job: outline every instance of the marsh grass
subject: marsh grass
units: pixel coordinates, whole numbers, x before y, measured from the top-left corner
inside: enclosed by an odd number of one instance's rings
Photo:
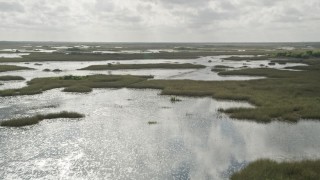
[[[29,117],[25,117],[12,119],[3,121],[0,124],[0,126],[11,127],[20,127],[32,125],[36,124],[43,120],[48,119],[68,118],[83,118],[84,116],[85,115],[74,112],[71,112],[63,111],[64,112],[46,114],[42,115],[41,114]]]
[[[279,52],[274,54],[273,56],[276,57],[299,58],[306,58],[304,59],[311,58],[320,58],[320,51],[316,51],[308,50],[307,51],[303,50],[295,50],[293,51]]]
[[[148,121],[149,126],[150,125],[154,125],[159,123],[156,121]]]
[[[52,70],[52,72],[62,72],[62,70],[60,69],[56,69]]]
[[[179,102],[182,100],[176,97],[171,97],[170,100],[172,103]]]
[[[37,94],[50,89],[59,88],[70,88],[69,91],[79,91],[76,89],[103,88],[120,88],[124,87],[146,89],[144,88],[161,89],[161,94],[175,96],[209,96],[218,99],[242,101],[246,101],[256,106],[255,108],[236,108],[226,109],[222,111],[229,114],[232,118],[248,120],[252,120],[263,123],[267,123],[274,120],[278,121],[295,122],[301,119],[320,119],[320,72],[318,68],[320,67],[320,61],[308,59],[302,62],[309,64],[304,71],[290,71],[267,68],[254,68],[220,72],[219,75],[234,75],[263,76],[267,78],[263,79],[244,81],[205,81],[183,80],[150,80],[151,76],[109,75],[98,75],[75,77],[77,76],[70,76],[46,78],[37,78],[28,82],[28,86],[18,89],[0,90],[0,96],[11,96],[20,95]]]
[[[20,80],[24,80],[26,79],[20,76],[11,76],[7,75],[9,76],[0,76],[0,81],[7,81]]]
[[[229,69],[233,68],[233,67],[222,65],[218,65],[214,66],[211,70],[213,72],[219,72],[217,73],[227,71],[227,69]]]
[[[235,173],[231,176],[231,180],[242,180],[246,179],[255,180],[265,179],[280,180],[312,180],[316,180],[320,179],[320,160],[307,160],[299,162],[285,162],[279,163],[275,161],[269,160],[257,160],[257,161],[250,163],[247,167],[243,169],[239,172]]]
[[[85,86],[78,85],[74,85],[74,86],[67,87],[62,90],[65,92],[71,92],[84,93],[88,93],[92,91],[92,88]]]
[[[67,76],[59,77],[59,80],[83,80],[89,77],[87,76],[80,76],[66,75]]]
[[[23,70],[32,70],[32,68],[25,67],[21,66],[9,65],[0,65],[0,72],[14,71]]]
[[[129,69],[191,69],[195,68],[196,69],[201,68],[205,68],[205,66],[201,65],[197,65],[188,63],[180,64],[161,63],[155,64],[117,64],[113,65],[109,63],[106,65],[93,65],[80,69],[81,70],[110,70]]]
[[[0,96],[30,95],[42,93],[44,91],[57,88],[65,88],[64,91],[71,92],[90,92],[94,88],[115,88],[128,87],[132,84],[152,78],[151,76],[134,76],[126,75],[122,76],[112,75],[102,75],[80,76],[75,76],[70,75],[66,76],[58,77],[40,78],[36,78],[31,80],[27,82],[28,86],[20,89],[14,89],[0,90]]]
[[[227,70],[224,68],[212,68],[211,71],[214,72],[218,72],[216,73],[222,72]]]
[[[233,67],[222,65],[218,65],[214,66],[211,70],[213,72],[219,72],[217,73],[227,71],[227,69],[233,68]]]
[[[256,106],[255,108],[234,108],[223,110],[223,112],[228,113],[232,118],[248,120],[252,120],[263,123],[268,123],[274,120],[278,121],[295,122],[301,119],[320,119],[320,88],[320,71],[316,70],[296,71],[288,71],[267,68],[245,69],[221,72],[218,74],[225,75],[236,75],[259,76],[267,77],[266,79],[262,79],[246,81],[217,81],[213,82],[207,81],[177,80],[153,80],[145,81],[132,85],[138,87],[162,89],[162,94],[184,96],[210,96],[216,99],[232,100],[241,101],[246,101]]]

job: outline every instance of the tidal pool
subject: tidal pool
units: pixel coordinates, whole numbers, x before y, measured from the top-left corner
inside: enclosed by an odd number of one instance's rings
[[[36,125],[20,128],[0,128],[0,179],[166,179],[226,179],[235,171],[240,169],[250,162],[260,158],[268,158],[280,161],[320,158],[320,123],[312,121],[304,121],[294,124],[275,122],[268,124],[258,124],[253,122],[230,119],[227,115],[218,112],[218,108],[243,107],[254,108],[248,103],[229,101],[218,101],[208,97],[202,98],[195,98],[179,97],[183,101],[175,103],[170,103],[170,96],[159,95],[160,91],[156,90],[138,90],[122,88],[123,89],[96,89],[90,94],[65,93],[58,89],[47,91],[42,94],[29,96],[0,97],[0,119],[4,119],[40,113],[58,112],[64,110],[84,113],[86,117],[79,120],[60,119],[56,120],[46,120]],[[158,123],[149,126],[148,121],[155,121]]]

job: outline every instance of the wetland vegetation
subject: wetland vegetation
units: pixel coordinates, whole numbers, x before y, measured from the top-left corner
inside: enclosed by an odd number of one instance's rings
[[[83,114],[75,113],[77,112],[73,112],[61,111],[63,112],[44,114],[39,114],[34,116],[17,118],[6,120],[0,122],[0,126],[11,127],[20,127],[32,125],[36,124],[46,119],[52,119],[67,118],[71,119],[72,118],[83,118],[84,116]]]
[[[71,76],[48,78],[37,78],[28,82],[28,86],[18,89],[0,90],[0,96],[13,96],[20,95],[37,94],[49,89],[60,88],[65,88],[65,91],[72,92],[90,92],[92,88],[120,88],[124,87],[131,88],[145,88],[162,89],[162,94],[170,95],[191,96],[211,96],[215,98],[220,99],[243,101],[248,101],[257,107],[253,108],[235,108],[222,110],[233,118],[251,120],[259,122],[267,123],[273,120],[292,122],[296,122],[301,119],[320,119],[320,95],[318,89],[320,89],[320,71],[311,69],[304,71],[289,71],[266,68],[252,68],[237,70],[220,72],[221,75],[232,75],[263,76],[267,79],[252,80],[248,81],[204,81],[182,80],[147,80],[153,77],[148,76],[112,75]],[[314,59],[313,64],[309,63],[309,66],[319,66],[318,61]],[[305,63],[311,62],[307,60]]]
[[[304,59],[311,58],[320,58],[320,51],[316,50],[317,51],[310,50],[304,51],[306,50],[297,50],[293,51],[279,52],[274,54],[273,57],[278,57],[295,58],[306,58]]]
[[[216,72],[222,72],[227,70],[228,69],[233,68],[233,67],[222,65],[218,65],[214,66],[211,70],[211,71]]]
[[[246,179],[255,180],[265,179],[280,180],[304,180],[308,179],[311,180],[315,180],[320,179],[320,160],[308,160],[297,162],[285,162],[279,163],[275,161],[269,160],[257,160],[257,161],[250,163],[247,167],[236,173],[231,176],[231,180],[242,180]]]
[[[176,97],[172,97],[171,96],[170,101],[173,103],[181,101],[182,100]]]
[[[150,125],[154,125],[159,123],[156,121],[148,121],[149,126]]]
[[[0,76],[0,81],[9,81],[20,80],[24,80],[26,79],[20,76],[13,76],[7,75],[5,76]]]
[[[32,68],[25,67],[21,66],[11,65],[0,65],[0,72],[14,71],[23,70],[32,70]]]
[[[256,50],[256,45],[252,47],[244,47],[245,51],[239,46],[228,46],[194,45],[172,46],[173,52],[159,51],[159,53],[146,53],[150,45],[141,45],[141,53],[124,53],[112,45],[112,47],[82,49],[71,46],[65,50],[60,50],[54,53],[47,53],[33,52],[20,58],[0,58],[0,62],[25,62],[31,65],[42,66],[38,63],[31,64],[31,62],[56,61],[79,61],[149,59],[194,59],[204,56],[233,55],[222,60],[235,61],[246,61],[271,60],[267,63],[274,68],[268,68],[259,63],[261,68],[234,69],[230,66],[220,65],[213,66],[212,70],[223,76],[260,76],[266,79],[262,79],[243,81],[206,81],[184,80],[162,80],[152,79],[152,76],[114,75],[100,75],[78,76],[71,75],[58,77],[35,78],[27,82],[27,86],[21,88],[0,90],[0,96],[14,96],[38,94],[51,89],[60,88],[65,92],[89,93],[95,88],[134,88],[143,89],[148,88],[161,90],[161,94],[173,96],[165,101],[171,103],[173,107],[183,103],[172,104],[181,100],[178,96],[208,96],[217,99],[241,101],[250,102],[255,108],[219,108],[219,112],[228,113],[232,119],[249,120],[261,123],[268,123],[274,121],[294,123],[300,120],[309,119],[320,120],[320,83],[320,54],[318,50],[304,50],[300,49],[291,51],[271,49],[267,47],[262,47]],[[276,179],[319,179],[319,160],[295,162],[284,162],[280,163],[270,160],[259,160],[249,164],[246,168],[233,175],[231,179]],[[83,68],[80,70],[106,70],[129,69],[147,69],[154,68],[173,69],[206,68],[202,65],[190,64],[110,64],[103,65],[94,65]],[[85,115],[71,112],[59,112],[5,120],[0,122],[0,126],[15,127],[21,127],[36,124],[45,119],[70,118],[81,118]],[[23,70],[29,70],[32,68],[10,65],[0,65],[0,72]],[[287,63],[300,63],[307,64],[293,67],[287,67],[282,70],[274,69],[277,63],[283,65]],[[25,80],[22,76],[0,76],[0,81],[19,80]],[[62,72],[62,69],[54,69],[43,64],[47,68],[42,71]],[[93,50],[104,51],[116,51],[112,54],[92,53]],[[129,45],[123,49],[129,51],[137,50]],[[216,59],[208,58],[206,62],[214,64]],[[158,124],[158,121],[147,121],[148,125]],[[159,107],[164,110],[173,108],[163,105]],[[243,63],[244,67],[250,67],[250,64]],[[64,93],[72,96],[80,94]],[[187,112],[185,116],[191,116],[192,113]],[[241,55],[254,55],[245,57]],[[162,46],[168,49],[167,45]],[[64,67],[63,71],[68,71]],[[127,100],[133,102],[131,98]]]
[[[115,60],[123,60],[146,59],[194,59],[203,56],[227,55],[229,54],[234,55],[244,55],[242,54],[257,55],[262,52],[224,52],[200,51],[191,52],[185,51],[187,52],[171,52],[149,53],[138,53],[134,54],[120,53],[104,54],[100,54],[88,52],[87,53],[83,52],[61,53],[30,53],[29,55],[25,55],[20,58],[0,58],[0,62],[33,62],[54,61],[92,61]]]
[[[152,78],[151,76],[135,76],[125,75],[121,76],[113,75],[102,75],[80,76],[75,76],[70,75],[61,77],[37,78],[33,79],[27,82],[28,86],[18,89],[9,89],[0,91],[0,96],[6,96],[27,95],[38,94],[44,91],[56,88],[65,88],[64,91],[71,92],[90,92],[92,88],[115,88],[128,87],[132,84]]]

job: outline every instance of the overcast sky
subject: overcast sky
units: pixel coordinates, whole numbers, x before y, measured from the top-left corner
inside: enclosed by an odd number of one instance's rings
[[[226,42],[291,41],[320,41],[320,0],[194,0],[0,0],[0,40],[60,41],[81,41],[128,42]]]

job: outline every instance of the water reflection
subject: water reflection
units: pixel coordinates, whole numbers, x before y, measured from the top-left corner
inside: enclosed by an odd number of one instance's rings
[[[183,98],[181,102],[171,103],[168,96],[160,96],[158,90],[134,90],[124,89],[95,90],[87,95],[60,92],[60,89],[51,90],[39,95],[4,98],[0,98],[1,104],[0,111],[1,119],[15,117],[21,114],[29,114],[53,112],[64,110],[81,112],[86,114],[86,118],[80,121],[68,120],[58,120],[44,121],[37,125],[23,128],[0,128],[0,179],[34,178],[47,179],[186,179],[227,179],[230,174],[243,166],[248,162],[261,158],[269,158],[279,160],[296,160],[308,158],[320,158],[320,138],[320,124],[312,121],[303,121],[293,125],[285,123],[274,122],[267,125],[244,121],[233,120],[224,114],[217,112],[218,108],[239,107],[253,107],[249,104],[230,101],[217,101],[210,98]],[[158,121],[157,125],[148,125],[147,121]]]

